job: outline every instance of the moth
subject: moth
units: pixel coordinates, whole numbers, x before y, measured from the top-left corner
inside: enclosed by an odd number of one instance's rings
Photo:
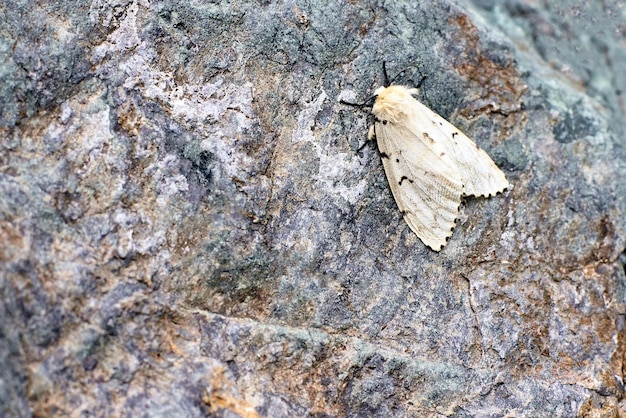
[[[435,251],[439,251],[445,246],[458,218],[461,201],[464,196],[490,197],[505,190],[509,184],[504,174],[484,151],[470,138],[450,123],[414,98],[419,89],[398,85],[387,84],[375,90],[372,111],[375,121],[369,130],[368,138],[376,140],[385,171],[393,196],[407,224],[423,243]]]

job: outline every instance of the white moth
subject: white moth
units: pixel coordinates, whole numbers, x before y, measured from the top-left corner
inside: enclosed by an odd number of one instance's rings
[[[459,211],[462,196],[479,196],[488,197],[504,191],[509,185],[504,174],[484,151],[458,129],[414,98],[418,90],[396,85],[387,87],[379,87],[375,92],[375,100],[372,110],[376,122],[370,129],[369,138],[376,137],[386,175],[395,200],[405,220],[413,231],[427,246],[436,251],[440,251],[452,233]]]

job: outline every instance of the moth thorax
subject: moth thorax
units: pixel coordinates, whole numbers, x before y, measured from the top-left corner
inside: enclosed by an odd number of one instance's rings
[[[394,123],[396,123],[406,118],[406,113],[403,109],[402,104],[395,101],[389,100],[381,100],[379,97],[376,101],[372,109],[373,114],[380,120],[388,121]]]

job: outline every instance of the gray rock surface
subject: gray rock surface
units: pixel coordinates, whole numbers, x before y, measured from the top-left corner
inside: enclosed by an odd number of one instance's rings
[[[626,6],[620,0],[540,2],[527,0],[318,2],[312,1],[257,2],[95,1],[86,3],[3,1],[0,10],[0,417],[79,417],[512,416],[617,416],[625,413],[624,392],[625,242]],[[368,113],[338,104],[339,99],[364,101],[382,81],[381,66],[384,59],[403,84],[414,85],[425,76],[419,99],[473,137],[505,172],[513,187],[493,199],[466,199],[456,231],[441,254],[427,249],[404,223],[389,190],[374,145],[357,152],[366,139]]]

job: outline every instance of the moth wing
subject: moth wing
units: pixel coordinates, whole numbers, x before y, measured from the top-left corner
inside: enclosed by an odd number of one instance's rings
[[[452,233],[458,213],[464,186],[458,172],[445,155],[444,148],[431,141],[423,128],[418,130],[407,124],[388,123],[384,125],[377,121],[376,126],[376,138],[389,184],[397,204],[411,230],[428,246],[436,251],[440,251]]]
[[[497,166],[485,151],[481,150],[475,142],[453,125],[421,103],[416,100],[417,104],[416,112],[427,116],[433,129],[429,131],[436,142],[445,148],[445,153],[450,161],[458,170],[464,185],[464,195],[482,196],[487,197],[504,191],[509,185],[504,174]]]

